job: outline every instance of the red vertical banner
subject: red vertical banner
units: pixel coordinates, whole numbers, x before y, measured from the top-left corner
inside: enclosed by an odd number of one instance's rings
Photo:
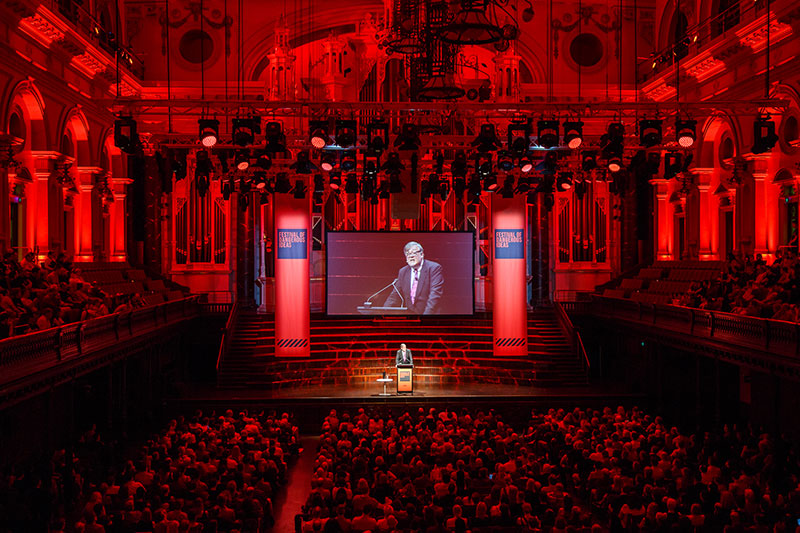
[[[275,356],[310,357],[310,333],[309,262],[311,229],[310,224],[310,195],[300,200],[288,194],[276,194],[274,213],[275,221],[275,237],[274,241],[275,257]]]
[[[492,202],[493,274],[492,278],[493,294],[493,354],[499,356],[526,356],[528,352],[526,285],[525,232],[526,223],[525,196],[519,196],[509,199],[494,194]]]

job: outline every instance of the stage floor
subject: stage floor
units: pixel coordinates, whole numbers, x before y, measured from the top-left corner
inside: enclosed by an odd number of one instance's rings
[[[197,402],[245,404],[286,404],[415,403],[445,403],[516,402],[544,404],[548,402],[558,404],[568,403],[578,405],[583,401],[614,400],[635,400],[643,398],[644,394],[628,392],[619,384],[600,384],[575,387],[522,387],[494,384],[463,384],[456,386],[441,386],[425,385],[417,386],[413,393],[397,394],[393,388],[387,387],[388,396],[380,395],[384,388],[378,382],[370,387],[352,387],[329,385],[306,387],[295,387],[277,390],[239,389],[221,389],[212,385],[184,388],[176,401],[193,403]]]

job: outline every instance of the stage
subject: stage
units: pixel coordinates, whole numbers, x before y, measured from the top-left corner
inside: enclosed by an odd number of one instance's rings
[[[455,386],[415,385],[414,394],[398,394],[394,392],[389,396],[380,396],[383,386],[377,382],[370,386],[356,387],[324,385],[276,390],[240,389],[229,390],[217,388],[212,385],[202,386],[181,387],[179,395],[168,400],[167,404],[172,412],[186,414],[197,408],[222,410],[227,409],[273,409],[294,412],[297,417],[314,425],[324,417],[330,408],[351,410],[361,408],[467,407],[471,409],[492,408],[502,411],[523,411],[527,414],[530,409],[615,406],[620,405],[644,405],[645,397],[644,393],[629,393],[622,384],[604,384],[575,387],[519,387],[497,384],[466,384]]]

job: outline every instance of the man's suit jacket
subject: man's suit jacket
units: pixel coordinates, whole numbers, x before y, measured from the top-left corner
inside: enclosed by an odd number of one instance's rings
[[[414,303],[412,305],[410,292],[411,278],[411,267],[407,265],[401,268],[398,273],[398,280],[395,285],[403,297],[404,303],[408,310],[409,314],[434,314],[438,312],[439,303],[443,292],[444,279],[441,264],[425,259],[420,270]],[[392,290],[383,306],[390,307],[400,307],[402,302],[396,291]]]
[[[396,357],[396,365],[403,364],[413,364],[412,354],[410,349],[406,349],[406,353],[407,361],[403,362],[402,350],[397,350]]]

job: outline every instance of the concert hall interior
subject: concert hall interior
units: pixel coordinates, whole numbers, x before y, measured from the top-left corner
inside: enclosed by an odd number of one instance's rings
[[[794,0],[349,0],[0,0],[0,532],[516,532],[717,531],[800,532],[800,38],[800,4]]]

